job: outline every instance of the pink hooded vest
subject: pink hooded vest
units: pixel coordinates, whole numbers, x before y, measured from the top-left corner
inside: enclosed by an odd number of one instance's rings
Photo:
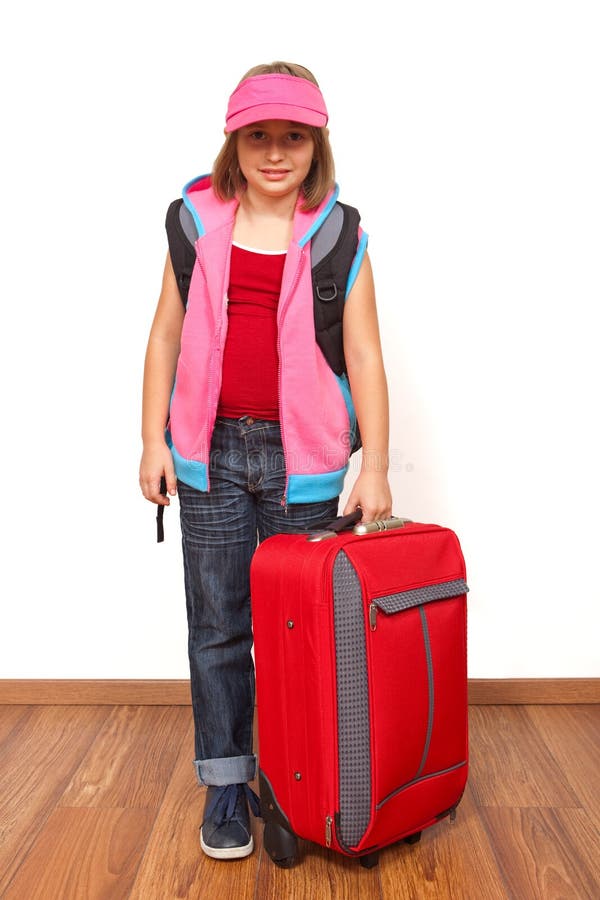
[[[305,212],[296,205],[292,239],[287,252],[277,316],[279,367],[279,416],[286,470],[286,486],[282,504],[327,500],[341,493],[348,464],[356,418],[346,375],[336,376],[325,359],[315,339],[310,240],[336,204],[337,186],[318,208]],[[227,330],[227,294],[232,233],[237,200],[222,202],[213,192],[209,176],[203,176],[185,185],[182,198],[194,219],[199,236],[195,243],[196,262],[191,280],[166,434],[178,479],[200,491],[210,491],[209,453],[221,385],[221,369]],[[346,296],[354,282],[366,249],[367,235],[360,230],[357,252],[349,275]]]

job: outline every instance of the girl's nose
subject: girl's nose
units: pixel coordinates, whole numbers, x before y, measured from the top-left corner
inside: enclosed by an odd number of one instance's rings
[[[283,147],[276,141],[271,141],[267,149],[267,158],[270,160],[277,160],[283,158]]]

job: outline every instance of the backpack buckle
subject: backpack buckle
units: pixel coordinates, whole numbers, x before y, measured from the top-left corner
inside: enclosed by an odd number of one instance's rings
[[[326,302],[330,302],[336,299],[338,292],[337,286],[334,281],[330,283],[323,285],[316,285],[316,291],[317,295],[320,300]],[[327,292],[332,292],[324,296],[320,291]]]

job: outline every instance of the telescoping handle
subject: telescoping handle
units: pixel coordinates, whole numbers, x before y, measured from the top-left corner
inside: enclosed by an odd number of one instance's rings
[[[355,511],[346,516],[339,517],[324,526],[319,530],[306,536],[308,541],[314,542],[332,538],[341,532],[347,530],[352,530],[353,534],[360,535],[400,528],[413,520],[393,516],[384,520],[376,520],[366,523],[359,523],[363,511],[358,507]]]

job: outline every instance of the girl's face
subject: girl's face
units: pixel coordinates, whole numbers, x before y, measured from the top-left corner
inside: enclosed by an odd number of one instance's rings
[[[288,195],[297,194],[309,172],[313,159],[314,143],[309,126],[283,120],[268,120],[242,127],[237,134],[237,154],[240,168],[247,182],[247,190],[268,197],[279,199]]]

